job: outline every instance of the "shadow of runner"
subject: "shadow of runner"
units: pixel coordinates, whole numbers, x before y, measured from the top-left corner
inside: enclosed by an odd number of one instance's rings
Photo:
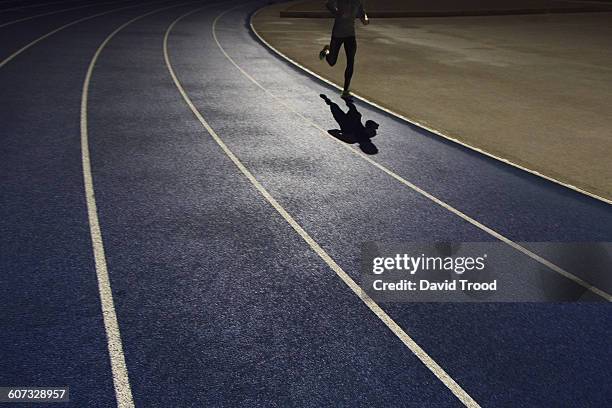
[[[336,129],[328,130],[328,133],[334,137],[346,143],[351,144],[357,143],[362,151],[370,156],[378,153],[378,148],[370,141],[376,135],[379,124],[371,120],[366,121],[364,126],[361,121],[363,117],[354,104],[349,98],[345,99],[345,103],[349,109],[345,112],[335,103],[328,98],[325,94],[321,94],[320,96],[330,108],[332,115],[338,124],[340,129]]]

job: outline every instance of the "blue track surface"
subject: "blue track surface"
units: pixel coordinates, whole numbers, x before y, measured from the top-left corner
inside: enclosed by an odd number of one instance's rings
[[[378,319],[245,178],[189,110],[168,72],[162,50],[164,33],[176,18],[204,4],[192,3],[161,11],[130,24],[108,43],[95,66],[89,90],[89,136],[94,187],[118,322],[135,406],[148,407],[227,406],[379,406],[462,406],[456,396]],[[113,30],[136,16],[173,3],[158,2],[117,11],[71,26],[41,41],[0,68],[2,142],[0,146],[0,386],[70,386],[71,407],[115,406],[115,395],[98,290],[83,183],[79,120],[83,81],[94,52]],[[238,2],[214,3],[178,22],[168,40],[169,55],[178,78],[198,110],[258,181],[353,279],[358,280],[362,241],[491,241],[493,237],[402,184],[311,125],[310,120],[326,130],[339,127],[319,94],[325,94],[346,111],[336,92],[282,61],[256,40],[246,24],[251,13],[265,3],[253,2],[229,11],[216,21],[216,37],[230,58],[269,92],[263,91],[229,61],[213,38],[213,20]],[[612,401],[611,313],[609,304],[391,304],[380,305],[482,407],[604,407]],[[612,207],[458,146],[361,103],[355,104],[364,119],[378,122],[375,161],[513,241],[612,241]],[[0,62],[23,46],[50,31],[79,18],[138,3],[122,2],[55,14],[0,28]],[[0,23],[83,3],[68,2],[0,13]],[[2,9],[36,2],[2,2]]]

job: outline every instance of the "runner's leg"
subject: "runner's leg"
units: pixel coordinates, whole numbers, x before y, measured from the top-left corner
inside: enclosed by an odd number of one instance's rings
[[[344,39],[335,37],[332,36],[330,44],[330,52],[326,55],[326,60],[330,66],[334,66],[336,64],[341,45],[342,45]]]
[[[344,91],[346,92],[350,90],[350,85],[354,70],[354,64],[357,48],[356,37],[350,37],[345,39],[344,40],[344,47],[346,55],[347,60],[347,64],[345,72]]]

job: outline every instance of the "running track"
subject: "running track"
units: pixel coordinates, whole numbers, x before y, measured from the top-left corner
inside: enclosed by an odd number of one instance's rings
[[[357,106],[363,117],[380,123],[376,155],[370,156],[325,134],[337,125],[319,95],[325,93],[343,108],[336,91],[286,63],[260,43],[250,30],[247,19],[263,2],[62,2],[0,1],[1,176],[0,227],[0,386],[70,386],[71,407],[298,406],[381,406],[604,407],[612,401],[612,324],[609,303],[465,304],[372,304],[350,286],[359,279],[360,244],[367,241],[532,241],[612,241],[612,208],[606,204],[472,152],[359,102]],[[592,282],[604,295],[612,293],[610,281]]]

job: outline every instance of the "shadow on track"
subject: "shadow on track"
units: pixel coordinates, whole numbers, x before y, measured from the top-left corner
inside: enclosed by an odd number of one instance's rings
[[[320,96],[330,108],[332,114],[341,129],[336,129],[328,130],[328,133],[334,137],[346,143],[351,144],[357,143],[362,151],[370,156],[378,153],[378,148],[370,141],[376,135],[379,124],[371,120],[366,121],[364,126],[361,122],[362,116],[354,104],[350,99],[345,99],[345,103],[349,109],[345,112],[335,103],[328,98],[325,94],[321,94]]]

